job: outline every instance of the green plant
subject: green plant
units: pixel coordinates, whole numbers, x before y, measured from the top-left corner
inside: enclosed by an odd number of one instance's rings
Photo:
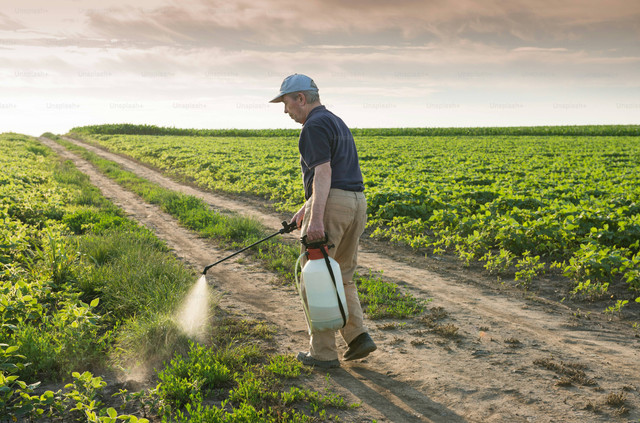
[[[618,300],[615,305],[607,307],[604,312],[610,314],[617,313],[621,314],[622,310],[623,307],[627,305],[629,301],[627,300]]]
[[[288,355],[278,355],[271,357],[270,363],[266,366],[266,370],[272,373],[277,376],[285,378],[295,378],[301,375],[302,369],[302,364],[292,356]]]
[[[266,385],[263,379],[259,377],[253,372],[248,369],[237,380],[237,386],[229,392],[229,400],[237,405],[248,404],[254,407],[262,407],[272,396],[268,390]]]
[[[93,311],[99,302],[96,298],[90,305],[79,301],[76,294],[60,304],[58,309],[49,314],[41,315],[42,322],[38,325],[22,324],[17,325],[11,338],[20,343],[23,352],[33,364],[22,371],[23,376],[31,378],[39,376],[48,379],[55,379],[68,373],[71,369],[98,363],[111,340],[114,332],[108,331],[101,333],[101,329],[98,323],[101,317]]]
[[[153,413],[157,412],[159,408],[160,400],[157,389],[144,390],[130,393],[127,389],[121,389],[116,393],[112,395],[115,397],[120,397],[122,401],[121,409],[130,406],[133,408],[141,410],[143,417],[148,417]]]
[[[118,415],[117,411],[111,407],[105,408],[100,398],[103,390],[106,384],[100,376],[96,377],[89,372],[72,372],[73,381],[65,386],[66,391],[62,392],[57,405],[57,413],[66,417],[73,416],[94,423],[114,423],[119,420],[134,423],[148,423],[147,419],[138,417],[131,415]]]
[[[540,256],[531,256],[530,251],[525,251],[522,255],[522,259],[518,260],[515,266],[517,270],[515,274],[515,280],[517,281],[526,288],[529,286],[533,279],[542,273],[544,273],[544,263],[540,263]]]
[[[20,376],[15,374],[23,370],[29,363],[23,363],[26,357],[16,353],[20,347],[14,345],[0,344],[0,414],[7,417],[15,420],[25,418],[43,416],[46,407],[52,403],[53,395],[52,391],[47,391],[41,395],[32,395],[34,391],[40,384],[39,382],[28,384],[20,379]]]
[[[62,395],[75,406],[68,411],[72,413],[76,412],[83,417],[89,418],[94,416],[96,410],[102,406],[102,402],[98,398],[106,384],[101,377],[95,377],[89,372],[84,372],[81,374],[78,372],[72,372],[73,381],[64,387],[70,390]]]
[[[494,275],[497,274],[501,274],[507,271],[512,264],[514,257],[513,253],[506,249],[502,248],[496,256],[491,251],[485,254],[480,260],[485,262],[484,268],[488,270],[490,274]]]
[[[77,246],[70,242],[65,242],[61,234],[56,234],[49,228],[46,232],[46,238],[48,242],[45,242],[42,248],[36,249],[37,253],[36,260],[32,261],[32,266],[40,267],[42,264],[48,272],[47,276],[50,277],[55,286],[60,286],[68,282],[74,282],[80,257]],[[37,272],[38,270],[31,268]]]
[[[354,280],[358,287],[358,294],[368,316],[372,319],[377,319],[387,317],[392,317],[401,319],[415,316],[423,312],[429,300],[418,298],[409,293],[402,293],[396,284],[384,281],[380,274],[375,275],[370,272],[368,276],[354,275]]]
[[[164,401],[174,409],[179,408],[194,399],[200,399],[210,391],[230,381],[233,376],[229,367],[220,360],[220,356],[212,349],[191,342],[189,351],[186,357],[176,355],[171,361],[167,367],[158,373],[160,383],[157,388],[158,394]]]

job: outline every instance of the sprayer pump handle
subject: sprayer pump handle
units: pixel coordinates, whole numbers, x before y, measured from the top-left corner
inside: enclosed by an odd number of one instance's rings
[[[306,233],[302,238],[301,236],[300,241],[307,249],[312,248],[320,248],[328,243],[328,236],[326,232],[324,238],[315,241],[309,242]],[[333,244],[332,246],[329,246],[329,248],[333,248]]]

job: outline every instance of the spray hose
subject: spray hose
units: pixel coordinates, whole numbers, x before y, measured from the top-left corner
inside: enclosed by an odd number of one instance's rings
[[[307,303],[302,292],[300,282],[298,275],[298,268],[300,264],[301,259],[306,256],[306,252],[303,252],[298,258],[295,264],[294,272],[296,288],[298,292],[301,299],[305,315],[305,317],[308,329],[308,333],[311,334],[312,332],[312,325],[309,314]]]

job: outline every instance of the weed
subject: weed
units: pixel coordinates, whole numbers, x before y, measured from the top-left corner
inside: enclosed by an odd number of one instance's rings
[[[358,292],[361,302],[365,307],[365,311],[371,319],[377,319],[390,317],[402,319],[418,315],[424,311],[426,304],[429,300],[415,298],[411,293],[401,293],[397,285],[389,282],[384,281],[380,274],[376,275],[369,273],[367,277],[359,275],[353,276],[358,286]]]
[[[568,387],[573,385],[572,379],[566,376],[561,376],[559,380],[555,383],[556,386],[563,387]]]
[[[459,328],[452,324],[437,324],[432,328],[432,332],[436,334],[445,338],[455,338],[459,336],[458,332]]]
[[[585,409],[594,413],[597,414],[601,413],[602,410],[601,409],[600,405],[589,400],[586,405],[585,408]]]
[[[56,233],[49,228],[46,232],[47,242],[45,242],[42,248],[37,248],[35,261],[31,261],[32,271],[38,273],[37,267],[43,266],[47,272],[46,276],[50,278],[55,286],[60,286],[68,282],[72,282],[75,278],[79,261],[79,257],[78,248],[72,244],[64,242],[62,235]]]
[[[95,290],[99,292],[105,306],[116,318],[121,319],[136,315],[143,315],[149,312],[160,310],[173,311],[177,308],[194,279],[194,274],[175,258],[171,257],[167,253],[145,249],[145,245],[131,239],[130,243],[123,242],[119,248],[125,251],[116,259],[98,268],[86,283]]]
[[[144,390],[137,392],[130,393],[127,389],[120,389],[117,393],[113,394],[113,397],[120,397],[122,401],[122,405],[121,408],[129,407],[141,411],[144,417],[148,417],[159,409],[160,400],[157,389]]]
[[[161,382],[157,387],[159,396],[164,399],[165,404],[175,408],[179,408],[186,404],[195,400],[200,400],[212,390],[229,382],[233,376],[230,368],[227,364],[220,360],[220,356],[212,349],[191,342],[189,351],[186,357],[177,354],[171,361],[167,367],[157,374]]]
[[[435,320],[440,320],[445,318],[449,316],[448,312],[442,307],[438,306],[434,307],[429,310],[431,317]]]
[[[396,322],[387,322],[377,327],[380,329],[385,331],[389,331],[394,330],[399,328],[399,324]]]
[[[417,319],[424,324],[427,328],[432,328],[436,327],[438,321],[445,319],[448,315],[445,309],[441,307],[436,307],[429,309],[429,312]]]
[[[566,383],[573,384],[573,383],[585,386],[594,386],[597,384],[594,379],[587,377],[584,371],[586,367],[579,363],[570,363],[562,362],[558,363],[554,362],[552,358],[547,358],[543,359],[538,359],[534,360],[534,364],[547,369],[553,371],[559,375],[567,378],[563,382],[567,387]]]
[[[212,337],[217,344],[225,344],[233,341],[254,339],[269,340],[273,339],[275,332],[275,328],[267,323],[252,319],[240,319],[229,317],[223,317],[214,323]]]
[[[626,398],[626,394],[623,392],[613,393],[613,392],[609,394],[608,394],[605,400],[606,404],[612,407],[621,407],[625,404]]]
[[[509,338],[504,340],[505,343],[508,344],[509,347],[513,348],[517,348],[521,346],[522,344],[518,339],[514,338]]]
[[[620,417],[628,415],[630,410],[629,409],[629,408],[625,406],[622,406],[614,410],[614,414],[617,416],[621,416]]]
[[[292,356],[284,355],[277,355],[272,357],[270,363],[266,366],[266,370],[272,373],[277,376],[285,378],[295,378],[301,375],[302,368],[302,364]]]
[[[402,338],[397,336],[393,336],[395,337],[388,343],[391,345],[398,345],[403,343],[406,341]]]

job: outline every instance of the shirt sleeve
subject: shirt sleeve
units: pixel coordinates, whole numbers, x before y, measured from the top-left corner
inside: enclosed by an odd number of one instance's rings
[[[327,162],[331,161],[331,142],[327,130],[318,125],[312,125],[303,127],[299,141],[299,151],[303,160],[310,169]]]

